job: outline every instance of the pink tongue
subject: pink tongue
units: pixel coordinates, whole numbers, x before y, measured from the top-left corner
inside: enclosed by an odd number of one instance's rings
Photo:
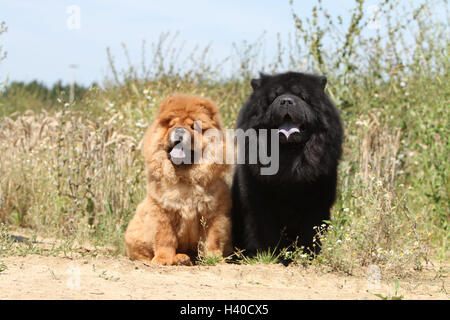
[[[171,150],[170,155],[172,158],[176,158],[181,159],[185,158],[186,156],[185,152],[183,150],[181,145],[177,145]]]
[[[286,136],[287,140],[291,134],[296,133],[294,132],[300,133],[300,131],[298,127],[291,123],[285,123],[287,124],[283,124],[278,130],[278,132],[283,134]]]

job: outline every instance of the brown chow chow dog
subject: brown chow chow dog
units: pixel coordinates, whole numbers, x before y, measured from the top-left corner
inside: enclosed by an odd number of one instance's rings
[[[200,97],[177,95],[166,99],[162,104],[154,121],[145,134],[143,148],[147,172],[147,196],[137,208],[136,213],[130,222],[125,235],[126,254],[132,259],[167,265],[191,265],[191,258],[198,252],[199,243],[203,244],[203,253],[221,256],[231,253],[230,232],[231,234],[230,215],[231,200],[228,188],[223,178],[228,169],[228,165],[205,161],[192,163],[195,152],[209,150],[203,158],[219,153],[224,152],[225,144],[221,142],[213,144],[205,136],[204,132],[209,129],[216,129],[218,133],[223,133],[217,109],[211,101]]]

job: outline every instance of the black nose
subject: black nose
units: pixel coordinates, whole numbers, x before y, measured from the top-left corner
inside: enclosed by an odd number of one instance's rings
[[[178,127],[173,129],[174,130],[171,135],[172,144],[173,143],[178,143],[183,141],[183,138],[187,130],[186,129],[181,127]]]
[[[292,98],[288,97],[283,97],[280,101],[280,106],[292,106],[294,104],[294,100]]]
[[[178,127],[178,128],[175,129],[175,135],[177,136],[181,136],[185,133],[185,129],[183,128]]]

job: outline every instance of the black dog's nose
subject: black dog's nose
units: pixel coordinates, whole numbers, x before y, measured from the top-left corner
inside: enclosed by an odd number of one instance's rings
[[[294,100],[292,98],[288,97],[283,97],[280,101],[280,105],[283,106],[292,106],[294,104]]]

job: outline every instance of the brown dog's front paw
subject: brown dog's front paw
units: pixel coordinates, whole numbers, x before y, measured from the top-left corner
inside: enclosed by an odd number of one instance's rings
[[[181,254],[176,254],[175,258],[174,259],[174,264],[179,265],[193,266],[189,256],[185,254],[179,253]]]
[[[173,257],[163,256],[155,256],[152,260],[151,262],[156,264],[163,265],[173,265],[174,258]]]

